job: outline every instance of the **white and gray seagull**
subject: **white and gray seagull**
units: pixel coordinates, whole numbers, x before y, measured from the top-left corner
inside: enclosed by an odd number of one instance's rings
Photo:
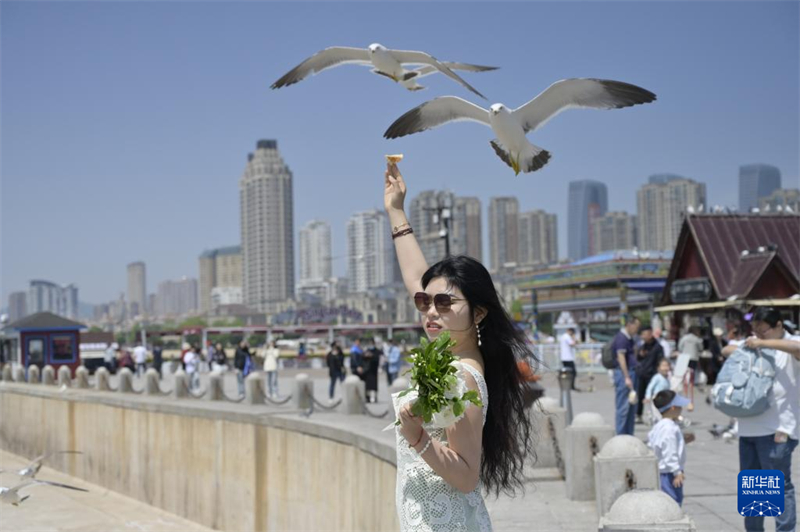
[[[29,463],[26,467],[15,472],[19,476],[23,478],[33,479],[40,470],[45,459],[56,454],[84,454],[80,451],[57,451],[41,455]],[[1,469],[0,469],[0,474],[6,471]]]
[[[308,58],[272,84],[271,89],[277,89],[294,84],[309,76],[330,68],[346,64],[358,64],[373,67],[373,73],[387,77],[402,85],[407,89],[413,91],[424,89],[416,81],[421,78],[437,72],[443,73],[477,95],[485,99],[483,95],[452,70],[460,70],[478,72],[496,70],[496,67],[450,62],[441,62],[425,52],[388,49],[382,45],[375,43],[366,48],[342,47],[329,47]],[[405,65],[424,65],[414,69],[406,69]]]
[[[37,485],[46,485],[68,489],[85,492],[89,492],[86,489],[64,484],[49,481],[30,479],[28,479],[10,488],[4,487],[0,487],[0,502],[17,506],[29,498],[29,495],[21,496],[19,491],[27,487]]]
[[[498,156],[513,169],[517,176],[520,172],[533,172],[543,167],[550,160],[550,153],[542,148],[534,145],[527,140],[526,134],[542,127],[545,123],[563,110],[574,108],[616,109],[656,101],[656,95],[640,87],[619,81],[583,78],[573,78],[558,81],[523,106],[513,110],[500,103],[492,104],[489,110],[457,97],[449,96],[433,99],[407,112],[390,125],[383,137],[392,139],[434,128],[449,122],[462,121],[474,121],[490,127],[498,137],[489,143]]]

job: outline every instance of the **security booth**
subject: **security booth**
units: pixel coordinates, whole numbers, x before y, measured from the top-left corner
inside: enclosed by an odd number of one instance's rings
[[[68,366],[73,373],[80,364],[80,353],[79,346],[81,330],[87,328],[84,324],[64,318],[49,312],[42,312],[28,316],[10,324],[4,328],[4,335],[14,337],[19,348],[18,357],[19,363],[27,369],[30,365],[37,365],[40,369],[47,365],[51,365],[57,371],[60,366]]]

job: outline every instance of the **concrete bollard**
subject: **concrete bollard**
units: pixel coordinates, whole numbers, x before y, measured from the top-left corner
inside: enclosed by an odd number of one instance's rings
[[[660,489],[660,480],[657,461],[653,452],[638,438],[628,435],[617,435],[606,442],[594,459],[596,501],[598,516],[603,516],[609,511],[616,500],[625,493],[637,489]]]
[[[343,384],[343,413],[351,415],[361,415],[363,412],[363,404],[365,401],[365,383],[358,377],[354,375],[348,375]]]
[[[179,365],[174,374],[174,384],[173,393],[174,397],[179,398],[186,398],[189,394],[189,377],[183,369]]]
[[[9,362],[3,366],[2,375],[2,380],[5,382],[11,382],[13,381],[13,377],[12,366]]]
[[[593,459],[603,445],[614,436],[615,432],[614,428],[606,424],[600,414],[589,412],[584,412],[577,415],[572,423],[565,431],[566,452],[564,456],[567,498],[571,500],[593,500],[595,496],[594,465]]]
[[[42,371],[42,384],[47,385],[55,385],[55,372],[54,368],[50,365],[45,365]]]
[[[410,385],[409,380],[404,377],[399,377],[394,380],[389,390],[390,396],[403,391],[407,389]],[[393,419],[397,419],[397,413],[395,410],[395,402],[396,401],[392,400],[390,406],[390,410]]]
[[[313,381],[309,379],[308,375],[304,373],[301,373],[296,376],[294,384],[294,391],[292,397],[294,408],[302,410],[307,410],[311,408],[313,403]]]
[[[26,375],[25,368],[21,367],[22,366],[18,366],[13,369],[13,381],[18,383],[22,382],[26,382]]]
[[[72,379],[71,370],[67,365],[59,367],[57,376],[58,378],[58,386],[60,387],[64,386],[67,387],[72,387]]]
[[[244,403],[252,405],[260,405],[264,404],[263,376],[258,372],[252,372],[244,379],[245,389],[245,396]]]
[[[613,505],[608,513],[600,518],[597,532],[657,532],[696,532],[696,527],[691,518],[685,515],[679,505],[667,494],[659,490],[634,490],[621,495]]]
[[[84,366],[82,365],[77,368],[75,373],[76,383],[76,387],[83,389],[89,389],[89,370]]]
[[[118,372],[119,375],[118,392],[123,393],[132,393],[133,391],[132,378],[133,380],[133,372],[129,368],[125,367]]]
[[[99,367],[95,372],[95,384],[96,390],[101,391],[110,391],[111,389],[109,384],[110,374],[106,367]]]
[[[28,377],[27,382],[30,384],[39,384],[41,379],[39,367],[35,365],[31,365],[28,369]]]
[[[223,386],[224,382],[222,373],[216,371],[211,373],[210,372],[208,383],[208,390],[206,394],[206,399],[210,401],[220,401],[224,399],[224,395]]]
[[[542,397],[534,402],[529,411],[532,424],[538,436],[535,446],[536,463],[526,463],[526,477],[533,478],[532,468],[558,468],[563,475],[564,464],[563,459],[565,448],[566,410],[560,406],[558,400],[548,397]]]
[[[150,395],[160,396],[162,395],[159,383],[160,379],[159,375],[156,369],[150,367],[145,373],[145,394]]]

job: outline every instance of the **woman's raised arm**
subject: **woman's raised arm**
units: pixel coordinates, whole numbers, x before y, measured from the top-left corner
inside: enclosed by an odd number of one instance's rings
[[[384,202],[393,235],[407,233],[393,239],[404,283],[408,291],[412,296],[417,292],[422,291],[421,278],[428,268],[425,258],[413,233],[407,231],[411,228],[404,210],[404,201],[406,193],[406,184],[395,163],[388,163],[385,175],[385,189]]]

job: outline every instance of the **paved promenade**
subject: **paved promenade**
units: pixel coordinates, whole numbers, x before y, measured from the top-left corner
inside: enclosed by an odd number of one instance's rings
[[[176,529],[173,523],[186,523],[180,519],[98,487],[90,487],[92,494],[37,488],[32,498],[19,508],[1,507],[0,529],[5,530],[188,530],[205,530],[195,524]],[[743,531],[742,521],[736,512],[736,480],[738,472],[738,444],[714,439],[708,430],[713,423],[726,423],[727,419],[696,396],[696,411],[689,414],[697,440],[687,446],[687,460],[684,510],[695,521],[698,530]],[[572,502],[565,498],[565,482],[559,478],[556,469],[538,469],[534,479],[527,483],[525,493],[513,498],[502,494],[499,498],[487,497],[487,503],[496,531],[530,530],[546,532],[596,530],[598,520],[594,502]],[[606,375],[599,374],[590,383],[589,376],[579,376],[578,386],[587,391],[591,385],[596,391],[572,394],[574,413],[589,411],[600,413],[609,424],[613,424],[613,390]],[[390,420],[317,411],[311,417],[318,423],[340,427],[345,423],[356,433],[379,432]],[[294,376],[301,371],[309,374],[314,380],[316,397],[323,401],[327,398],[328,381],[326,371],[317,369],[297,370],[283,370],[280,375],[281,394],[291,393]],[[388,404],[388,391],[383,374],[380,383],[379,404],[370,405],[375,412],[385,410]],[[64,518],[46,518],[42,512],[29,510],[40,504],[47,508],[59,508],[65,511]],[[549,397],[558,398],[558,388],[553,375],[547,375],[543,381]],[[22,459],[3,452],[0,467],[8,469],[22,463]],[[47,470],[43,477],[87,487],[84,483]],[[235,376],[229,373],[225,378],[225,392],[232,398],[237,392]],[[114,516],[113,527],[92,528],[108,515]],[[794,478],[800,478],[800,455],[795,453],[793,471]],[[636,436],[645,439],[649,427],[636,425]],[[172,377],[167,374],[162,382],[164,390],[172,389]],[[1,477],[4,484],[12,483],[13,478],[5,474]],[[766,531],[774,530],[774,521],[768,518]],[[139,389],[143,384],[143,379],[136,379],[134,385]],[[382,433],[377,438],[391,438],[390,433]],[[205,387],[206,373],[201,378],[201,389]],[[226,408],[237,409],[239,405],[229,404]],[[83,504],[87,510],[86,515],[80,512]]]

